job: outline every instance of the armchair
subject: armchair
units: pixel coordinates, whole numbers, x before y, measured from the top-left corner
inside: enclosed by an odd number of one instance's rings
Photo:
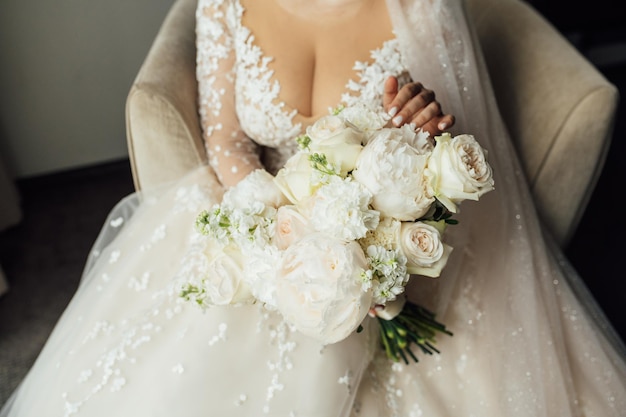
[[[602,169],[610,141],[618,100],[618,92],[562,35],[530,6],[521,0],[466,0],[468,14],[476,29],[502,115],[521,159],[539,214],[559,245],[565,247],[576,229]],[[197,86],[195,76],[195,16],[196,0],[177,0],[166,17],[130,90],[126,105],[127,137],[131,167],[136,189],[146,189],[178,178],[207,161],[207,156],[203,144],[197,108]]]

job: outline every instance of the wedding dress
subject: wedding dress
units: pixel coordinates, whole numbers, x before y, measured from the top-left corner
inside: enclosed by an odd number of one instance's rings
[[[0,412],[0,417],[37,416],[270,416],[301,417],[359,416],[369,417],[466,416],[626,416],[626,366],[623,346],[568,262],[543,233],[513,150],[498,115],[480,56],[474,54],[473,35],[465,21],[461,4],[453,0],[387,1],[396,36],[374,51],[370,62],[356,64],[359,76],[347,85],[344,104],[360,101],[381,111],[381,87],[387,75],[412,76],[435,90],[444,109],[457,117],[456,130],[474,134],[488,151],[497,187],[477,203],[461,207],[460,225],[451,228],[449,240],[455,249],[440,279],[413,277],[408,296],[433,310],[455,335],[438,338],[439,355],[421,356],[418,364],[391,363],[378,344],[376,322],[367,318],[364,330],[338,343],[324,346],[292,329],[277,314],[259,305],[213,307],[204,312],[178,296],[179,280],[203,267],[200,254],[203,241],[193,229],[197,213],[220,201],[223,191],[211,169],[203,168],[154,192],[130,195],[112,210],[88,260],[81,284],[26,378]],[[266,167],[273,173],[295,149],[291,141],[301,128],[284,104],[277,103],[279,80],[273,80],[266,56],[240,19],[244,11],[237,0],[200,0],[197,13],[198,59],[201,116],[210,147],[212,166],[227,164],[235,172],[250,160],[250,149],[262,144]]]

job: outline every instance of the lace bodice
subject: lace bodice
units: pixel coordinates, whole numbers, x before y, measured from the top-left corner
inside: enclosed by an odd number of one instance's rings
[[[289,110],[284,102],[279,100],[280,84],[268,66],[273,58],[265,54],[255,43],[254,34],[242,24],[243,8],[238,0],[200,0],[197,9],[197,74],[199,85],[200,112],[204,136],[210,163],[224,184],[232,184],[254,168],[260,167],[259,146],[263,146],[263,164],[271,172],[275,172],[296,149],[295,137],[302,132],[304,126],[294,120],[298,110]],[[408,73],[396,39],[391,39],[372,52],[370,62],[355,62],[356,78],[348,81],[340,104],[350,105],[358,100],[382,112],[382,97],[384,80],[390,75],[399,76],[400,85],[408,82]]]

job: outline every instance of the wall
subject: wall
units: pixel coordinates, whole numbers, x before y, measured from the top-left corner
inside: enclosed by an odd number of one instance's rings
[[[1,0],[0,5],[0,155],[13,176],[23,178],[127,157],[125,137],[124,110],[126,96],[134,78],[173,0],[54,0]]]

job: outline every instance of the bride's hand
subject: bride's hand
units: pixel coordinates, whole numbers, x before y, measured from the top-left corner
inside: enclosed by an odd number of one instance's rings
[[[398,90],[398,81],[396,77],[389,77],[384,84],[383,105],[385,109],[392,117],[391,123],[395,126],[400,126],[407,123],[413,123],[415,126],[429,132],[433,137],[440,134],[454,125],[455,119],[453,115],[447,114],[443,114],[440,103],[436,101],[434,92],[426,88],[419,82],[412,82],[407,84]]]

